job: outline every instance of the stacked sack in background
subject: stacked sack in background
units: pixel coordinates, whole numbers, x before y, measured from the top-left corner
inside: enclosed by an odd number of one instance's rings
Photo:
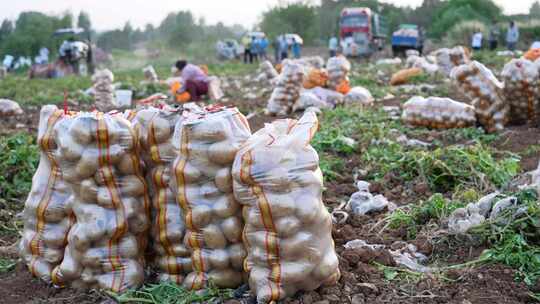
[[[271,80],[276,78],[280,75],[279,74],[270,61],[266,60],[260,64],[260,69],[262,73],[265,77],[266,79]]]
[[[348,75],[351,69],[351,65],[349,61],[343,56],[337,56],[329,59],[326,66],[328,73],[328,88],[343,94],[347,94],[350,90],[349,81]]]
[[[532,62],[526,59],[513,59],[505,65],[501,74],[504,84],[504,93],[507,103],[510,108],[509,117],[512,123],[519,124],[529,123],[532,127],[539,123],[538,119],[540,116],[540,81],[538,67]]]
[[[403,105],[402,121],[415,126],[422,126],[440,129],[461,128],[474,126],[476,122],[475,110],[473,106],[447,98],[432,97],[426,98],[419,96],[414,96]]]
[[[293,112],[300,110],[304,110],[310,107],[315,107],[319,109],[330,109],[335,107],[335,106],[343,103],[344,97],[341,93],[321,87],[313,87],[315,88],[302,90],[298,99],[294,104],[292,108]]]
[[[452,70],[451,77],[461,91],[470,98],[475,109],[478,121],[488,133],[499,131],[503,130],[507,121],[508,113],[508,107],[503,95],[503,84],[498,81],[490,70],[476,60],[471,63],[459,66]]]
[[[289,113],[293,105],[299,97],[304,78],[303,66],[290,60],[285,60],[283,63],[283,69],[276,83],[276,85],[267,104],[267,110],[269,114],[276,115],[285,115]]]
[[[143,159],[146,165],[146,177],[149,187],[149,191],[152,202],[151,214],[152,224],[151,235],[153,254],[153,262],[160,281],[171,281],[181,285],[187,273],[192,272],[191,259],[191,254],[183,242],[185,234],[185,228],[183,212],[181,206],[177,204],[176,199],[171,187],[172,173],[171,166],[177,155],[172,141],[176,123],[182,119],[182,115],[175,109],[169,108],[159,109],[151,108],[139,110],[133,120],[135,129],[137,130]]]
[[[445,75],[450,76],[452,69],[456,67],[470,62],[470,51],[465,47],[461,46],[457,46],[451,49],[443,48],[438,50],[433,53],[433,55],[436,59],[436,62],[439,67],[439,70]]]
[[[190,250],[193,269],[184,280],[184,286],[189,289],[200,289],[205,287],[210,279],[218,287],[232,288],[237,287],[244,281],[243,262],[246,255],[242,240],[242,229],[243,225],[240,206],[233,194],[231,167],[238,150],[251,134],[247,120],[236,108],[224,109],[220,108],[179,122],[175,130],[174,143],[179,154],[174,163],[174,180],[172,184],[177,198],[177,202],[182,206],[187,230],[184,240],[185,244]]]
[[[113,73],[107,69],[106,69],[96,71],[92,78],[94,93],[95,102],[95,106],[97,110],[103,112],[107,112],[113,110],[116,106],[116,101],[114,97],[114,89],[113,85],[114,77]]]
[[[71,191],[62,178],[62,172],[59,166],[59,160],[56,151],[57,147],[54,137],[54,129],[57,123],[64,118],[64,111],[59,110],[56,106],[48,105],[41,108],[37,140],[40,151],[40,162],[32,180],[32,188],[26,201],[23,213],[24,228],[19,246],[20,255],[32,274],[47,282],[62,285],[53,274],[53,269],[63,261],[67,235],[73,223],[73,219],[69,214],[68,200],[71,195]]]
[[[141,162],[138,157],[138,139],[130,123],[120,115],[96,113],[83,113],[62,120],[54,127],[55,140],[58,146],[59,163],[65,180],[73,193],[69,204],[76,220],[67,237],[68,242],[62,263],[54,271],[59,281],[80,288],[95,288],[106,289],[118,292],[142,285],[144,278],[144,253],[147,241],[146,234],[149,224],[149,203],[146,184],[141,172]]]
[[[317,118],[313,112],[307,112],[299,121],[288,119],[274,121],[252,135],[236,156],[233,168],[234,192],[237,199],[243,206],[244,227],[244,242],[248,253],[244,268],[249,273],[249,284],[251,289],[257,296],[258,303],[267,303],[280,300],[293,295],[300,290],[311,291],[320,286],[337,282],[340,276],[338,261],[331,234],[332,220],[322,201],[323,180],[317,153],[309,144],[318,127]]]

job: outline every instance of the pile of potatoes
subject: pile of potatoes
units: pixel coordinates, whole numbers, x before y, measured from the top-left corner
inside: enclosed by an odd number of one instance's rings
[[[298,121],[290,119],[277,120],[254,134],[237,154],[233,168],[234,192],[237,200],[243,205],[244,231],[244,241],[247,251],[247,257],[244,268],[248,272],[250,289],[257,295],[257,303],[266,303],[275,302],[293,295],[300,290],[311,291],[322,285],[334,284],[340,277],[338,262],[331,233],[332,227],[331,217],[322,201],[323,181],[317,153],[309,143],[318,128],[317,116],[312,112],[308,112]]]
[[[270,61],[266,60],[260,64],[260,69],[263,74],[264,72],[264,74],[268,80],[274,79],[275,78],[279,76],[279,74]]]
[[[267,110],[269,114],[276,115],[285,115],[291,112],[292,106],[299,97],[303,86],[304,74],[304,70],[303,66],[291,60],[285,60],[283,63],[283,68],[267,105]]]
[[[343,56],[337,56],[328,59],[326,66],[328,73],[329,78],[327,84],[329,89],[333,90],[337,90],[338,86],[344,82],[349,82],[348,75],[351,69],[351,65],[349,61]]]
[[[246,255],[242,240],[242,229],[243,225],[240,204],[234,199],[232,182],[231,169],[235,156],[239,148],[249,137],[251,133],[247,120],[236,108],[213,108],[203,115],[187,118],[177,124],[174,137],[174,144],[179,153],[173,165],[174,175],[173,183],[178,203],[182,206],[187,231],[183,242],[190,251],[193,269],[186,277],[183,284],[187,289],[200,289],[205,287],[210,279],[217,287],[230,288],[238,287],[244,280],[243,262]]]
[[[504,93],[508,104],[510,108],[509,116],[512,123],[519,124],[529,123],[532,127],[536,125],[540,116],[540,80],[538,68],[533,62],[525,59],[513,59],[505,65],[501,74],[504,84]]]
[[[160,281],[171,281],[181,285],[187,273],[192,271],[190,253],[183,241],[185,234],[185,227],[182,208],[177,203],[171,185],[172,164],[176,157],[177,153],[173,145],[173,138],[175,126],[182,118],[181,113],[174,109],[159,109],[150,107],[138,111],[133,119],[134,127],[139,135],[139,141],[142,155],[146,168],[146,179],[148,183],[152,203],[151,214],[152,222],[151,235],[153,254],[153,262]]]
[[[472,104],[476,110],[477,119],[487,132],[490,133],[501,131],[504,127],[507,121],[508,115],[508,107],[503,94],[503,84],[499,82],[490,70],[476,60],[472,62],[452,69],[451,77],[459,89],[472,100]]]
[[[32,274],[47,282],[52,282],[57,285],[61,285],[53,275],[53,269],[62,262],[66,243],[66,237],[72,224],[72,219],[69,215],[68,202],[71,191],[62,178],[62,173],[58,165],[59,161],[55,152],[57,148],[53,133],[55,125],[64,118],[64,113],[55,106],[49,105],[41,108],[38,135],[38,143],[40,151],[40,158],[39,165],[32,181],[32,188],[26,201],[23,213],[24,223],[24,228],[19,247],[20,255]]]
[[[447,98],[434,97],[424,98],[420,96],[414,96],[403,105],[402,121],[415,126],[421,126],[439,129],[460,128],[475,126],[476,122],[475,109],[470,105]]]
[[[55,127],[54,133],[58,149],[59,162],[64,179],[70,187],[73,194],[68,204],[76,221],[67,235],[67,245],[62,263],[53,270],[60,282],[70,283],[74,288],[93,288],[106,289],[118,292],[142,285],[144,278],[143,268],[144,264],[143,256],[147,242],[146,233],[149,227],[149,211],[150,203],[147,195],[148,191],[141,170],[141,162],[138,157],[138,139],[131,123],[120,115],[105,114],[95,112],[79,114],[71,118],[60,121]]]
[[[98,111],[107,112],[114,109],[116,104],[114,93],[114,89],[113,85],[114,77],[113,73],[107,69],[105,69],[96,71],[92,78],[94,92],[95,106]]]

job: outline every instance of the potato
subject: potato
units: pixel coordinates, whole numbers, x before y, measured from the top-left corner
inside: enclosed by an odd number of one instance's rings
[[[71,253],[71,249],[69,247],[65,252],[64,257],[61,264],[57,268],[57,275],[61,282],[67,282],[75,279],[79,277],[82,271],[82,266],[78,261],[74,259]]]
[[[134,234],[139,234],[145,232],[149,227],[150,226],[150,222],[147,215],[143,212],[136,214],[128,219],[129,232],[133,233]]]
[[[230,259],[231,264],[233,268],[239,271],[243,270],[244,259],[246,258],[247,254],[243,244],[240,243],[236,243],[228,247],[228,255]]]
[[[98,205],[104,208],[114,208],[113,198],[112,195],[111,190],[107,187],[99,187],[97,193],[97,199]],[[119,202],[116,203],[119,204]]]
[[[222,192],[220,192],[213,182],[206,182],[200,186],[200,195],[205,198],[216,198],[220,195],[222,195]]]
[[[216,249],[210,251],[209,256],[210,267],[218,269],[226,269],[230,267],[230,258],[227,250],[225,249]]]
[[[103,188],[104,187],[98,188],[95,182],[92,178],[88,178],[81,181],[80,184],[81,186],[79,190],[79,198],[86,203],[94,203],[98,202],[97,198],[99,190]],[[103,193],[102,196],[104,195]]]
[[[100,166],[98,162],[98,155],[96,154],[96,150],[90,149],[86,149],[77,163],[75,167],[76,174],[79,178],[84,179],[94,176],[94,175]]]
[[[83,272],[81,274],[81,279],[84,283],[88,284],[92,284],[96,282],[97,282],[96,276],[95,275],[93,269],[89,268],[84,268]]]
[[[58,249],[52,248],[48,247],[50,248],[44,248],[44,249],[42,253],[43,258],[47,263],[54,264],[54,265],[59,264],[62,260],[64,256],[64,249]]]
[[[73,137],[67,136],[59,136],[56,140],[60,149],[60,155],[63,160],[70,162],[75,162],[79,160],[82,156],[85,150],[82,146],[74,141]],[[91,150],[91,148],[86,148]]]
[[[218,142],[213,144],[208,147],[208,156],[211,161],[217,164],[222,165],[229,165],[233,162],[237,152],[239,148],[239,143],[231,140],[232,141],[224,141]]]
[[[216,216],[220,218],[227,218],[232,216],[238,212],[241,206],[235,201],[233,194],[223,195],[215,199],[213,206],[213,211]]]
[[[300,283],[304,280],[309,277],[315,265],[304,260],[290,262],[286,261],[281,263],[280,272],[281,281],[285,286]]]
[[[231,193],[233,190],[232,178],[231,173],[230,167],[224,167],[217,172],[214,181],[216,186],[221,192],[226,193]]]
[[[321,211],[323,207],[323,204],[318,197],[310,195],[300,195],[296,200],[297,204],[296,213],[297,218],[305,225],[311,224],[319,218]]]
[[[121,191],[122,189],[122,194],[133,197],[142,196],[145,192],[146,188],[145,185],[143,178],[135,175],[130,175],[126,176],[123,176],[120,181],[116,179],[119,184],[120,182]]]
[[[202,275],[198,272],[190,272],[185,278],[183,284],[184,287],[189,290],[198,290],[205,287],[207,279],[206,275]]]
[[[35,259],[33,264],[30,264],[32,268],[29,269],[34,275],[47,282],[51,280],[50,276],[52,271],[52,265],[44,260],[42,259]]]
[[[290,215],[295,213],[296,209],[296,203],[290,195],[286,194],[280,194],[282,193],[277,194],[270,192],[265,194],[270,206],[269,210],[274,221],[281,217]],[[264,217],[265,212],[263,212],[262,217]]]
[[[165,271],[169,274],[175,275],[182,274],[186,271],[183,268],[183,264],[182,260],[183,258],[172,256],[163,256],[158,258],[157,264],[159,268]]]
[[[194,226],[192,227],[201,228],[206,226],[211,222],[212,218],[212,212],[213,212],[211,208],[205,205],[198,205],[186,213],[186,224],[187,226],[189,222],[190,223]]]
[[[122,159],[123,158],[130,158],[130,156],[124,149],[124,148],[117,144],[107,147],[109,148],[104,151],[106,153],[107,159],[107,163],[110,164],[115,165],[119,163]]]
[[[53,195],[47,207],[44,211],[44,218],[46,222],[51,223],[58,223],[65,219],[67,216],[66,212],[65,199],[64,197],[60,197],[53,192]]]
[[[280,255],[284,258],[291,260],[309,255],[311,251],[319,250],[312,247],[317,244],[312,234],[307,232],[300,231],[300,232],[290,238],[284,239],[280,241]]]
[[[185,184],[193,184],[198,182],[203,177],[201,171],[191,164],[193,163],[187,162],[180,172],[177,171],[176,174],[180,174],[183,176]],[[180,168],[176,167],[178,171],[178,169]]]
[[[70,125],[68,131],[70,136],[74,139],[79,143],[83,145],[88,145],[92,143],[96,139],[97,133],[97,121],[90,117],[76,117]]]
[[[301,223],[299,219],[293,216],[287,216],[276,220],[275,227],[278,234],[280,238],[286,238],[292,236],[298,232],[301,228],[302,223]]]
[[[158,143],[163,143],[169,140],[172,135],[172,130],[170,122],[166,119],[161,117],[154,117],[151,122],[149,128],[148,132],[150,137],[153,138],[154,142]]]
[[[209,248],[214,249],[218,249],[225,248],[227,244],[227,241],[224,235],[219,226],[218,226],[214,224],[211,224],[202,229],[202,230],[204,241],[204,245]]]
[[[57,248],[61,248],[65,246],[65,240],[68,232],[68,228],[62,225],[56,224],[45,223],[44,227],[40,234],[41,239],[45,245],[45,246],[50,247]]]
[[[289,173],[287,169],[280,167],[278,167],[268,171],[266,175],[260,178],[259,177],[255,178],[256,182],[262,186],[264,190],[277,193],[287,193],[291,191],[291,181],[289,177]]]
[[[229,217],[222,221],[221,225],[221,229],[223,232],[225,236],[230,243],[237,243],[242,241],[242,234],[243,228],[242,221],[237,217]]]
[[[334,250],[328,250],[321,260],[320,264],[317,265],[313,272],[313,277],[319,280],[324,280],[339,272],[338,264],[339,264],[338,258]]]
[[[190,139],[211,142],[216,142],[224,140],[227,136],[226,132],[228,129],[223,120],[213,119],[206,119],[191,125],[187,125]]]
[[[223,288],[235,288],[242,284],[242,273],[229,269],[224,270],[213,270],[208,274],[208,278],[217,286]]]
[[[84,267],[88,267],[96,269],[101,267],[102,262],[106,262],[108,259],[109,250],[105,247],[97,247],[95,248],[90,248],[86,251],[84,253],[80,262]]]
[[[176,285],[181,285],[184,280],[185,276],[183,275],[177,275],[166,273],[159,273],[158,276],[158,281],[161,282],[172,282],[178,284]]]

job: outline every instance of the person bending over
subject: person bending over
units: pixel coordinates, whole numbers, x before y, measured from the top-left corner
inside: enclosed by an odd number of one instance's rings
[[[182,78],[182,85],[177,93],[180,94],[184,92],[188,92],[191,97],[191,101],[200,101],[202,96],[208,94],[208,88],[209,78],[205,73],[199,66],[189,63],[185,60],[179,60],[174,64],[177,70],[177,74]]]

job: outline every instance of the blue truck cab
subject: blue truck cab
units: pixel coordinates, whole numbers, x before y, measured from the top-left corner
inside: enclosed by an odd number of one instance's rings
[[[424,35],[423,31],[419,26],[412,24],[402,24],[392,35],[391,43],[394,56],[404,55],[407,50],[411,49],[418,50],[421,54],[423,50],[424,39]]]

